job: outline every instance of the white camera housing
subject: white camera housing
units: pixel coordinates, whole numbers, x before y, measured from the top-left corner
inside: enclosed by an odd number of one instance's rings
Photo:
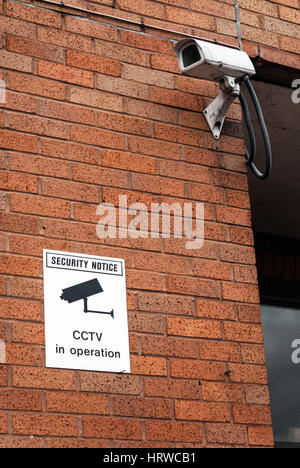
[[[234,77],[236,80],[240,80],[246,75],[251,76],[256,73],[253,65],[249,57],[245,52],[235,48],[201,40],[192,39],[184,39],[178,42],[175,47],[175,51],[179,62],[180,69],[182,73],[189,76],[211,81],[220,81],[226,76]]]
[[[250,77],[256,73],[253,65],[249,57],[245,52],[230,46],[226,46],[211,42],[190,38],[181,40],[176,44],[175,49],[181,72],[188,76],[206,80],[219,82],[221,93],[217,97],[203,112],[214,138],[219,139],[224,123],[227,111],[232,103],[240,94],[240,87],[239,82],[246,76]]]

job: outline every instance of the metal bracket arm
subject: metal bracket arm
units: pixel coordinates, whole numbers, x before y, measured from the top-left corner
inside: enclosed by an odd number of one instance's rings
[[[219,139],[224,123],[227,112],[230,106],[235,99],[239,96],[240,92],[240,86],[236,83],[234,78],[225,76],[223,81],[220,84],[221,93],[217,97],[211,104],[204,109],[204,115],[207,121],[213,135],[214,139]]]

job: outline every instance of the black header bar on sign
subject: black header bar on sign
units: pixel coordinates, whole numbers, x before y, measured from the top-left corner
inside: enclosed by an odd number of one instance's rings
[[[119,260],[107,259],[99,257],[91,257],[79,256],[70,254],[63,254],[59,252],[46,252],[46,267],[50,268],[54,268],[68,270],[96,273],[112,275],[123,276],[123,266],[122,261]]]

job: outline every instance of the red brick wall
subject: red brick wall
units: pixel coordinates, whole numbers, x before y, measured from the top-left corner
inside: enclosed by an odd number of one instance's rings
[[[238,104],[232,105],[224,133],[216,145],[200,112],[216,93],[215,84],[180,76],[174,52],[174,44],[184,32],[237,45],[234,1],[166,0],[161,2],[144,0],[68,1],[73,6],[123,18],[123,21],[39,2],[34,5],[9,0],[0,4],[0,77],[7,86],[6,101],[0,109],[0,143],[1,189],[0,338],[5,344],[5,362],[0,365],[0,447],[160,447],[273,446],[271,420],[260,314],[247,179],[240,128],[241,113]],[[128,310],[132,372],[128,375],[45,368],[43,310],[42,248],[47,248],[124,258],[127,266]],[[205,202],[205,242],[202,250],[186,250],[184,239],[109,239],[100,242],[96,234],[96,206],[103,201],[117,204],[119,194],[127,194],[129,202]],[[244,47],[253,57],[259,53],[266,59],[287,65],[299,66],[299,0],[264,1],[260,0],[240,0]]]

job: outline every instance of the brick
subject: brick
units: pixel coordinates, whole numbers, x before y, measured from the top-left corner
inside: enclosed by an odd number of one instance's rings
[[[220,279],[226,279],[231,280],[231,274],[230,265],[216,261],[209,260],[195,259],[193,262],[193,271],[194,275],[203,277],[207,278]]]
[[[192,0],[191,5],[191,9],[197,11],[198,11],[209,14],[210,15],[216,16],[220,16],[220,6],[219,2],[215,1],[210,1],[209,4],[204,0]],[[223,2],[222,9],[222,16],[228,18],[235,19],[235,11],[233,5],[228,5]]]
[[[167,374],[166,359],[162,358],[154,357],[143,356],[131,355],[131,371],[133,374],[154,375],[159,375],[166,376]]]
[[[298,56],[294,54],[290,54],[273,48],[265,47],[261,46],[260,51],[260,53],[261,57],[270,62],[273,62],[278,63],[285,66],[294,68],[299,66],[298,65],[299,61]]]
[[[245,342],[254,343],[263,343],[263,337],[262,328],[260,325],[240,323],[228,322],[224,322],[225,339],[231,341]]]
[[[261,345],[241,345],[241,350],[242,358],[243,362],[248,363],[250,363],[265,364],[266,360],[265,361],[265,356],[264,347]]]
[[[189,315],[193,315],[193,300],[189,298],[164,294],[147,293],[139,292],[137,297],[138,305],[138,309],[146,311],[167,313],[172,310],[172,314]]]
[[[228,362],[239,362],[240,360],[239,352],[239,348],[237,344],[211,341],[204,340],[199,342],[199,350],[200,358],[203,359],[214,360]]]
[[[160,194],[164,194],[174,196],[184,197],[184,183],[178,180],[165,178],[157,176],[144,175],[140,174],[132,174],[133,180],[132,184],[134,189],[140,191],[145,192],[143,191]]]
[[[124,30],[120,30],[120,37],[121,43],[139,49],[141,49],[168,54],[170,55],[172,51],[171,41],[164,39],[156,37],[152,37],[147,35]]]
[[[7,433],[8,431],[7,415],[5,413],[1,412],[0,415],[0,433]]]
[[[70,131],[70,135],[71,139],[76,142],[84,143],[116,149],[125,149],[125,136],[118,133],[100,129],[90,127],[86,127],[75,125],[71,125]]]
[[[216,401],[220,401],[232,403],[243,402],[244,399],[242,386],[239,384],[235,384],[227,382],[210,382],[202,381],[201,384],[201,392],[203,400],[212,401],[212,402]]]
[[[77,422],[75,416],[39,414],[18,413],[13,415],[13,433],[16,434],[50,435],[55,436],[77,436]]]
[[[42,182],[42,194],[47,196],[51,196],[60,198],[64,198],[68,200],[75,200],[95,203],[99,202],[99,188],[91,186],[77,182],[55,179],[45,178]]]
[[[201,25],[201,29],[206,29],[210,31],[215,31],[215,21],[211,16],[193,12],[188,10],[170,7],[166,7],[167,19],[171,22],[179,23],[192,26],[198,27]]]
[[[115,27],[102,24],[97,21],[89,20],[91,19],[80,19],[70,16],[66,16],[66,30],[72,32],[85,36],[97,38],[104,40],[112,41],[117,42],[117,30]],[[82,47],[78,47],[79,51]]]
[[[188,401],[180,400],[176,400],[175,403],[175,417],[178,419],[182,419],[204,421],[208,421],[212,420],[214,421],[225,422],[230,420],[230,415],[229,406],[225,403],[213,402],[215,403],[205,402]]]
[[[220,323],[218,321],[187,318],[167,317],[167,326],[168,334],[172,335],[193,337],[210,338],[220,339],[222,334],[221,333]]]
[[[95,55],[74,51],[68,50],[66,56],[66,64],[72,66],[110,75],[115,76],[120,76],[120,62]]]
[[[38,219],[34,217],[25,215],[20,215],[7,212],[0,212],[1,223],[3,231],[20,232],[26,234],[37,234],[39,231],[38,223]]]
[[[10,169],[12,170],[50,176],[55,177],[58,173],[61,178],[69,178],[69,164],[64,161],[38,156],[26,155],[24,158],[24,154],[20,153],[14,153],[10,155]]]
[[[223,424],[207,423],[206,426],[207,442],[214,443],[221,443],[238,445],[242,445],[247,443],[246,438],[246,434],[244,425],[230,424]]]
[[[1,50],[0,53],[0,57],[1,67],[10,69],[15,70],[31,73],[32,69],[32,59],[29,57],[24,57],[18,54]]]
[[[147,100],[149,100],[150,90],[150,86],[147,84],[131,80],[127,80],[123,78],[103,75],[98,74],[96,78],[96,87],[97,89],[118,95]],[[148,103],[144,103],[145,107],[150,105]],[[127,105],[128,109],[129,111],[129,105]],[[118,100],[121,100],[120,96]]]
[[[177,145],[172,143],[138,137],[128,136],[128,143],[130,151],[146,155],[151,155],[163,158],[180,160],[180,149]]]
[[[264,15],[268,15],[277,17],[277,9],[276,5],[273,4],[268,1],[262,0],[241,0],[240,3],[240,7],[264,14]]]
[[[169,419],[172,415],[172,411],[171,402],[165,399],[153,398],[148,398],[126,397],[119,396],[117,397],[113,397],[113,414],[119,416],[128,416],[138,418],[150,418]]]
[[[236,316],[235,313],[235,309],[233,304],[224,302],[201,299],[197,299],[197,316],[214,319],[224,319],[235,320]]]
[[[0,24],[1,30],[3,33],[7,33],[30,38],[34,38],[35,37],[36,29],[36,25],[34,24],[9,17],[1,16],[0,20]]]
[[[92,50],[91,41],[91,37],[86,37],[57,29],[46,27],[39,26],[37,29],[37,37],[39,41],[47,44],[51,44],[67,48],[75,49],[88,52]],[[65,19],[68,21],[68,18]]]
[[[83,432],[83,437],[94,437],[99,438],[110,439],[114,438],[118,439],[141,440],[142,438],[142,431],[141,422],[137,420],[133,420],[117,418],[101,417],[92,417],[82,416]]]
[[[153,4],[153,2],[145,0],[118,0],[118,7],[122,10],[131,11],[137,13],[141,13],[146,16],[161,18],[165,17],[164,16],[164,6],[159,4]]]
[[[249,404],[259,404],[266,405],[270,404],[270,402],[269,389],[267,385],[254,385],[249,384],[245,385],[245,392],[246,402]]]
[[[70,142],[48,139],[41,139],[41,151],[43,155],[64,159],[67,159],[77,161],[82,161],[87,163],[91,163],[98,164],[99,160],[99,149],[96,147],[88,146]]]
[[[91,242],[95,244],[99,243],[99,239],[96,233],[95,225],[90,224],[66,221],[55,220],[48,218],[44,218],[42,222],[42,228],[45,236],[50,237],[56,239],[60,239],[76,241],[85,242]]]
[[[190,358],[197,358],[197,352],[196,343],[192,340],[172,338],[165,337],[151,336],[142,337],[142,353],[147,355],[148,354],[162,356],[170,356]]]
[[[257,271],[255,266],[241,265],[234,265],[234,277],[237,282],[247,282],[256,284],[257,282]]]
[[[1,367],[0,368],[0,387],[6,387],[7,385],[7,368],[3,366]]]
[[[269,425],[272,423],[271,418],[270,409],[268,406],[256,405],[249,405],[237,404],[233,406],[233,415],[234,421],[238,423],[251,424],[256,424]]]
[[[100,56],[124,62],[136,64],[142,66],[148,66],[148,53],[144,51],[139,49],[118,44],[118,47],[116,48],[114,43],[110,43],[105,41],[95,40],[95,53]]]
[[[220,18],[216,18],[216,29],[218,33],[222,33],[222,34],[230,36],[237,37],[237,31],[235,22],[227,19]]]
[[[228,369],[230,372],[230,379],[232,382],[236,382],[256,384],[267,384],[267,375],[265,367],[261,365],[246,364],[228,363]]]
[[[130,331],[156,334],[160,334],[165,332],[166,327],[164,318],[156,315],[149,314],[135,313],[131,312],[128,317],[129,321],[129,329]]]
[[[128,64],[123,65],[122,77],[128,80],[132,80],[151,85],[166,88],[174,88],[174,78],[169,74],[165,72],[160,71]]]
[[[39,276],[40,270],[40,261],[41,260],[27,257],[16,256],[12,256],[7,254],[1,254],[0,256],[1,260],[0,273],[10,274],[14,275],[31,276],[36,277],[34,276]]]
[[[14,366],[13,371],[13,385],[16,387],[35,388],[39,388],[61,390],[76,390],[75,378],[75,374],[73,371],[57,369],[43,368],[24,366]]]
[[[13,324],[12,331],[12,342],[20,342],[32,344],[40,344],[44,345],[45,340],[44,333],[44,325],[37,323],[33,323],[17,322]],[[20,283],[19,281],[19,286],[25,284],[26,288],[26,280],[22,282],[22,278]],[[12,285],[12,289],[16,288],[14,282]],[[41,290],[43,293],[42,284],[41,286]],[[11,279],[11,284],[13,281]]]
[[[23,131],[29,133],[34,133],[42,135],[46,135],[64,139],[68,136],[66,123],[44,118],[28,115],[19,114],[15,113],[15,114],[8,114],[8,125],[11,129]],[[34,138],[33,136],[27,135],[27,142],[29,138]],[[24,137],[22,134],[22,140],[26,143],[26,140],[24,141]],[[17,148],[10,148],[13,149],[19,149]],[[38,152],[36,151],[29,151],[32,152]]]
[[[240,245],[224,244],[220,246],[220,258],[224,261],[228,261],[236,263],[249,264],[255,264],[256,260],[255,253],[253,247],[244,246]],[[236,232],[240,235],[240,230]]]
[[[151,136],[152,132],[152,127],[151,123],[147,120],[134,117],[104,112],[97,112],[97,122],[99,127],[129,133],[137,134],[147,136]]]
[[[46,392],[46,407],[48,412],[71,413],[105,414],[108,414],[108,398],[107,396],[81,392],[80,393],[70,392],[66,393],[58,392]]]
[[[51,98],[56,99],[65,100],[66,88],[65,84],[56,82],[42,78],[30,75],[19,74],[15,73],[9,73],[9,87],[14,90]]]
[[[0,393],[1,409],[16,410],[29,410],[36,411],[42,409],[41,395],[39,391],[24,390],[14,389],[0,389]]]
[[[149,119],[161,121],[169,123],[177,123],[177,109],[175,108],[169,107],[155,103],[149,102],[143,102],[142,107],[140,100],[132,98],[125,100],[126,111],[130,114],[135,115]],[[175,138],[175,130],[174,130],[172,138]],[[138,90],[138,88],[135,89]]]
[[[48,197],[35,196],[16,194],[11,194],[10,199],[10,210],[24,213],[41,215],[45,216],[65,218],[69,218],[71,213],[71,208],[70,203],[62,200],[52,199]]]
[[[80,372],[80,387],[82,391],[113,394],[134,395],[138,395],[140,392],[139,377],[131,374],[130,375],[122,374],[116,375],[104,373],[88,372]]]
[[[224,364],[220,362],[204,361],[195,360],[187,359],[170,359],[170,373],[171,377],[175,377],[193,379],[215,380],[220,381],[224,380]]]
[[[183,162],[161,160],[159,163],[159,173],[165,176],[177,178],[185,180],[190,180],[207,184],[211,183],[211,175],[209,169],[203,167],[199,167],[199,165],[195,165]]]
[[[13,36],[7,36],[7,50],[13,52],[34,57],[57,62],[62,63],[64,58],[63,55],[63,49],[59,47],[47,44],[47,45],[40,42],[29,39]]]
[[[249,443],[250,445],[263,446],[273,446],[274,444],[273,430],[272,427],[250,426],[248,428],[248,437]]]
[[[202,427],[201,423],[184,422],[172,421],[145,421],[146,436],[146,440],[150,440],[178,442],[202,442]]]
[[[296,54],[299,52],[300,48],[300,40],[298,40],[294,38],[293,39],[286,37],[282,36],[281,38],[280,36],[280,41],[281,49],[282,49],[289,52],[296,53]]]
[[[37,141],[37,136],[28,135],[21,133],[15,132],[8,130],[0,130],[0,144],[2,148],[33,153],[38,152]],[[27,119],[29,116],[24,117]]]
[[[88,89],[71,87],[70,92],[70,101],[72,102],[81,104],[95,108],[104,109],[115,111],[119,111],[123,110],[123,102],[122,97],[117,95],[100,91]]]
[[[239,305],[237,306],[238,316],[240,321],[248,322],[261,323],[261,315],[260,306],[258,305],[252,305],[248,304],[246,305]]]
[[[158,88],[152,88],[152,101],[169,106],[183,109],[187,109],[198,112],[202,111],[203,107],[202,98],[198,96],[196,96],[178,91],[168,89]]]
[[[18,364],[26,366],[29,365],[37,366],[41,366],[42,363],[40,346],[34,346],[26,344],[25,345],[21,344],[9,343],[6,346],[6,362],[9,364]]]
[[[259,297],[258,286],[249,284],[237,283],[223,282],[223,298],[227,300],[231,300],[241,302],[259,303]]]
[[[134,263],[136,268],[147,269],[152,271],[174,273],[182,273],[189,274],[190,270],[190,266],[189,262],[185,259],[175,259],[164,254],[148,253],[146,257],[144,252],[135,252],[134,257]]]
[[[270,32],[275,33],[290,37],[293,37],[299,39],[300,35],[299,37],[300,28],[299,24],[296,24],[284,21],[279,19],[268,17],[266,17],[264,21],[264,26],[267,31],[272,31]],[[293,15],[293,19],[295,15]],[[267,45],[271,45],[273,44],[269,44]],[[291,15],[288,16],[291,17]]]
[[[219,170],[215,170],[213,176],[214,174],[214,180],[216,185],[240,190],[244,190],[246,191],[248,190],[248,186],[247,177],[245,174],[239,174],[226,171]]]
[[[127,287],[136,289],[149,290],[153,290],[155,291],[163,289],[163,277],[161,274],[150,272],[143,272],[139,270],[127,270],[127,278],[126,276]]]
[[[95,115],[93,111],[80,106],[70,104],[54,102],[55,101],[44,101],[40,103],[39,114],[45,116],[57,119],[91,125],[95,125]]]
[[[91,439],[75,438],[67,437],[69,438],[61,437],[52,437],[47,439],[47,448],[67,448],[71,449],[72,448],[109,448],[110,444],[108,440],[104,441],[97,439]]]
[[[8,16],[12,16],[19,19],[23,19],[30,22],[41,24],[47,26],[59,28],[61,27],[61,15],[53,11],[41,9],[36,6],[21,4],[10,1],[8,1],[6,5],[6,13]]]
[[[28,192],[37,193],[38,189],[37,188],[37,180],[36,176],[31,175],[27,174],[23,174],[10,171],[4,171],[0,170],[0,185],[2,190],[22,192]]]
[[[30,436],[17,436],[13,435],[15,436],[1,436],[0,439],[0,447],[3,448],[43,448],[44,444],[42,439],[37,438],[33,438]]]
[[[180,380],[171,378],[151,377],[144,377],[144,392],[145,396],[156,397],[154,396],[169,398],[177,398],[180,394],[181,398],[194,399],[199,399],[200,395],[200,386],[196,380]]]
[[[193,146],[205,146],[205,140],[204,136],[201,132],[191,129],[173,126],[159,123],[154,123],[155,136],[156,138],[173,142],[187,144]]]
[[[101,154],[101,165],[114,168],[124,169],[130,171],[135,171],[154,174],[156,170],[156,166],[155,159],[150,157],[138,155],[132,153],[115,151],[109,150],[103,150]]]
[[[243,36],[246,40],[270,46],[275,48],[279,46],[279,39],[278,35],[273,32],[268,31],[252,27],[252,26],[247,25],[243,25]],[[267,17],[265,17],[266,21]]]
[[[35,111],[35,99],[30,96],[23,95],[8,91],[6,93],[6,99],[5,104],[2,105],[7,109],[18,110],[30,113],[34,113]],[[4,125],[4,120],[3,122],[3,127]]]
[[[168,275],[166,279],[167,291],[170,292],[199,296],[212,297],[219,297],[219,286],[216,280],[212,280],[200,279],[196,278],[180,276]]]
[[[41,60],[38,63],[38,75],[56,80],[75,84],[87,87],[93,88],[94,82],[93,73],[89,71],[84,70],[80,70],[76,68],[51,62]]]
[[[40,304],[34,301],[0,297],[0,310],[1,318],[10,319],[18,319],[25,320],[40,321]]]

